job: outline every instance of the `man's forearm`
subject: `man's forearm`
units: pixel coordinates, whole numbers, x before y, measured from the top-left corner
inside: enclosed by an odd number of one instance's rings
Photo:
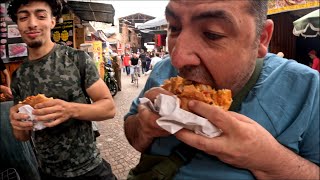
[[[6,80],[7,84],[7,88],[8,86],[10,89],[11,85],[11,80],[9,76],[8,76]]]
[[[320,175],[319,166],[305,159],[286,148],[284,146],[282,150],[275,155],[279,158],[267,158],[274,162],[273,165],[270,170],[262,171],[258,171],[252,170],[253,173],[257,179],[312,179],[319,179]]]
[[[8,70],[4,70],[3,72],[4,72],[6,80],[7,85],[10,89],[11,83],[11,78],[9,73]]]
[[[103,99],[95,102],[92,104],[88,104],[72,103],[70,112],[71,110],[72,117],[77,119],[84,120],[96,121],[100,121],[113,118],[115,116],[115,112],[116,112],[114,104],[112,100],[107,99]]]
[[[124,123],[124,126],[125,134],[129,142],[137,151],[142,152],[143,152],[148,148],[152,141],[152,139],[149,139],[142,135],[140,128],[141,126],[137,118],[138,118],[137,115],[132,115],[128,117],[127,118]]]

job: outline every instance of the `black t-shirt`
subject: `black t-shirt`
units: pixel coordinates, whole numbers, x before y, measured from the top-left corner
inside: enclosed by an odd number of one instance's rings
[[[143,54],[140,54],[139,58],[140,58],[142,63],[145,63],[146,61],[146,54],[142,53]]]
[[[138,65],[138,63],[139,59],[137,58],[132,57],[130,60],[131,60],[131,65],[134,65],[132,66],[137,65]]]
[[[1,58],[0,61],[0,85],[4,84],[2,82],[2,70],[3,72],[6,68]]]

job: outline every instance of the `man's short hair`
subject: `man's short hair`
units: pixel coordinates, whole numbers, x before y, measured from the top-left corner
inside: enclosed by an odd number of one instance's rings
[[[23,5],[25,5],[31,2],[39,1],[40,2],[46,2],[50,7],[52,12],[52,16],[56,17],[57,19],[61,17],[62,12],[63,8],[63,4],[62,4],[61,0],[11,0],[10,4],[9,5],[7,11],[8,9],[8,14],[12,20],[13,22],[17,23],[17,12],[19,8]]]
[[[260,35],[264,26],[264,24],[267,18],[268,4],[268,0],[249,0],[249,4],[250,3],[248,8],[248,12],[255,17],[256,23],[256,32],[257,36],[261,36]]]

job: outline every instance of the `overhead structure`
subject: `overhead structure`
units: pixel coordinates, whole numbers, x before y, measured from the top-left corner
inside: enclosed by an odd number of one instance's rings
[[[92,21],[108,23],[114,24],[114,18],[115,12],[114,7],[110,4],[99,3],[93,2],[84,2],[71,0],[67,0],[67,4],[74,14],[75,14],[83,21]]]
[[[160,27],[162,26],[166,26],[167,24],[167,20],[164,18],[157,18],[152,20],[151,20],[144,23],[136,27],[140,30],[140,31],[144,33],[155,34],[165,34],[168,32],[164,29]]]
[[[155,18],[155,17],[140,13],[137,13],[123,17],[119,18],[119,23],[124,23],[126,24],[128,23],[134,26],[132,28],[136,27],[135,26],[135,24],[145,23],[145,22]]]
[[[320,9],[318,9],[300,18],[293,22],[294,27],[293,30],[293,34],[297,36],[309,37],[313,37],[320,36]]]
[[[125,25],[132,30],[135,31],[137,30],[136,26],[139,24],[142,24],[150,20],[155,19],[155,17],[148,15],[140,13],[136,13],[134,14],[119,18],[119,24],[120,24],[119,28],[119,32],[122,32],[122,27]]]

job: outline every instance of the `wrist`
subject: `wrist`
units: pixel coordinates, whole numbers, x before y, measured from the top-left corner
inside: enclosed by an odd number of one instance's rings
[[[80,111],[79,109],[78,111],[77,104],[75,103],[68,102],[67,110],[67,114],[69,114],[69,117],[75,119],[79,119],[80,115],[79,113]]]
[[[134,138],[134,146],[136,150],[142,153],[143,152],[149,147],[153,140],[153,137],[149,134],[153,134],[151,133],[145,133],[145,132],[142,127],[141,122],[140,122],[138,114],[136,114],[134,118],[136,121],[136,130],[137,136],[138,137]]]
[[[284,174],[290,174],[291,168],[286,168],[289,167],[291,162],[296,162],[298,156],[280,144],[278,144],[277,148],[275,148],[273,152],[268,154],[272,155],[267,158],[270,160],[264,161],[265,164],[256,169],[250,169],[250,170],[254,175],[257,179],[281,179],[285,177]]]

